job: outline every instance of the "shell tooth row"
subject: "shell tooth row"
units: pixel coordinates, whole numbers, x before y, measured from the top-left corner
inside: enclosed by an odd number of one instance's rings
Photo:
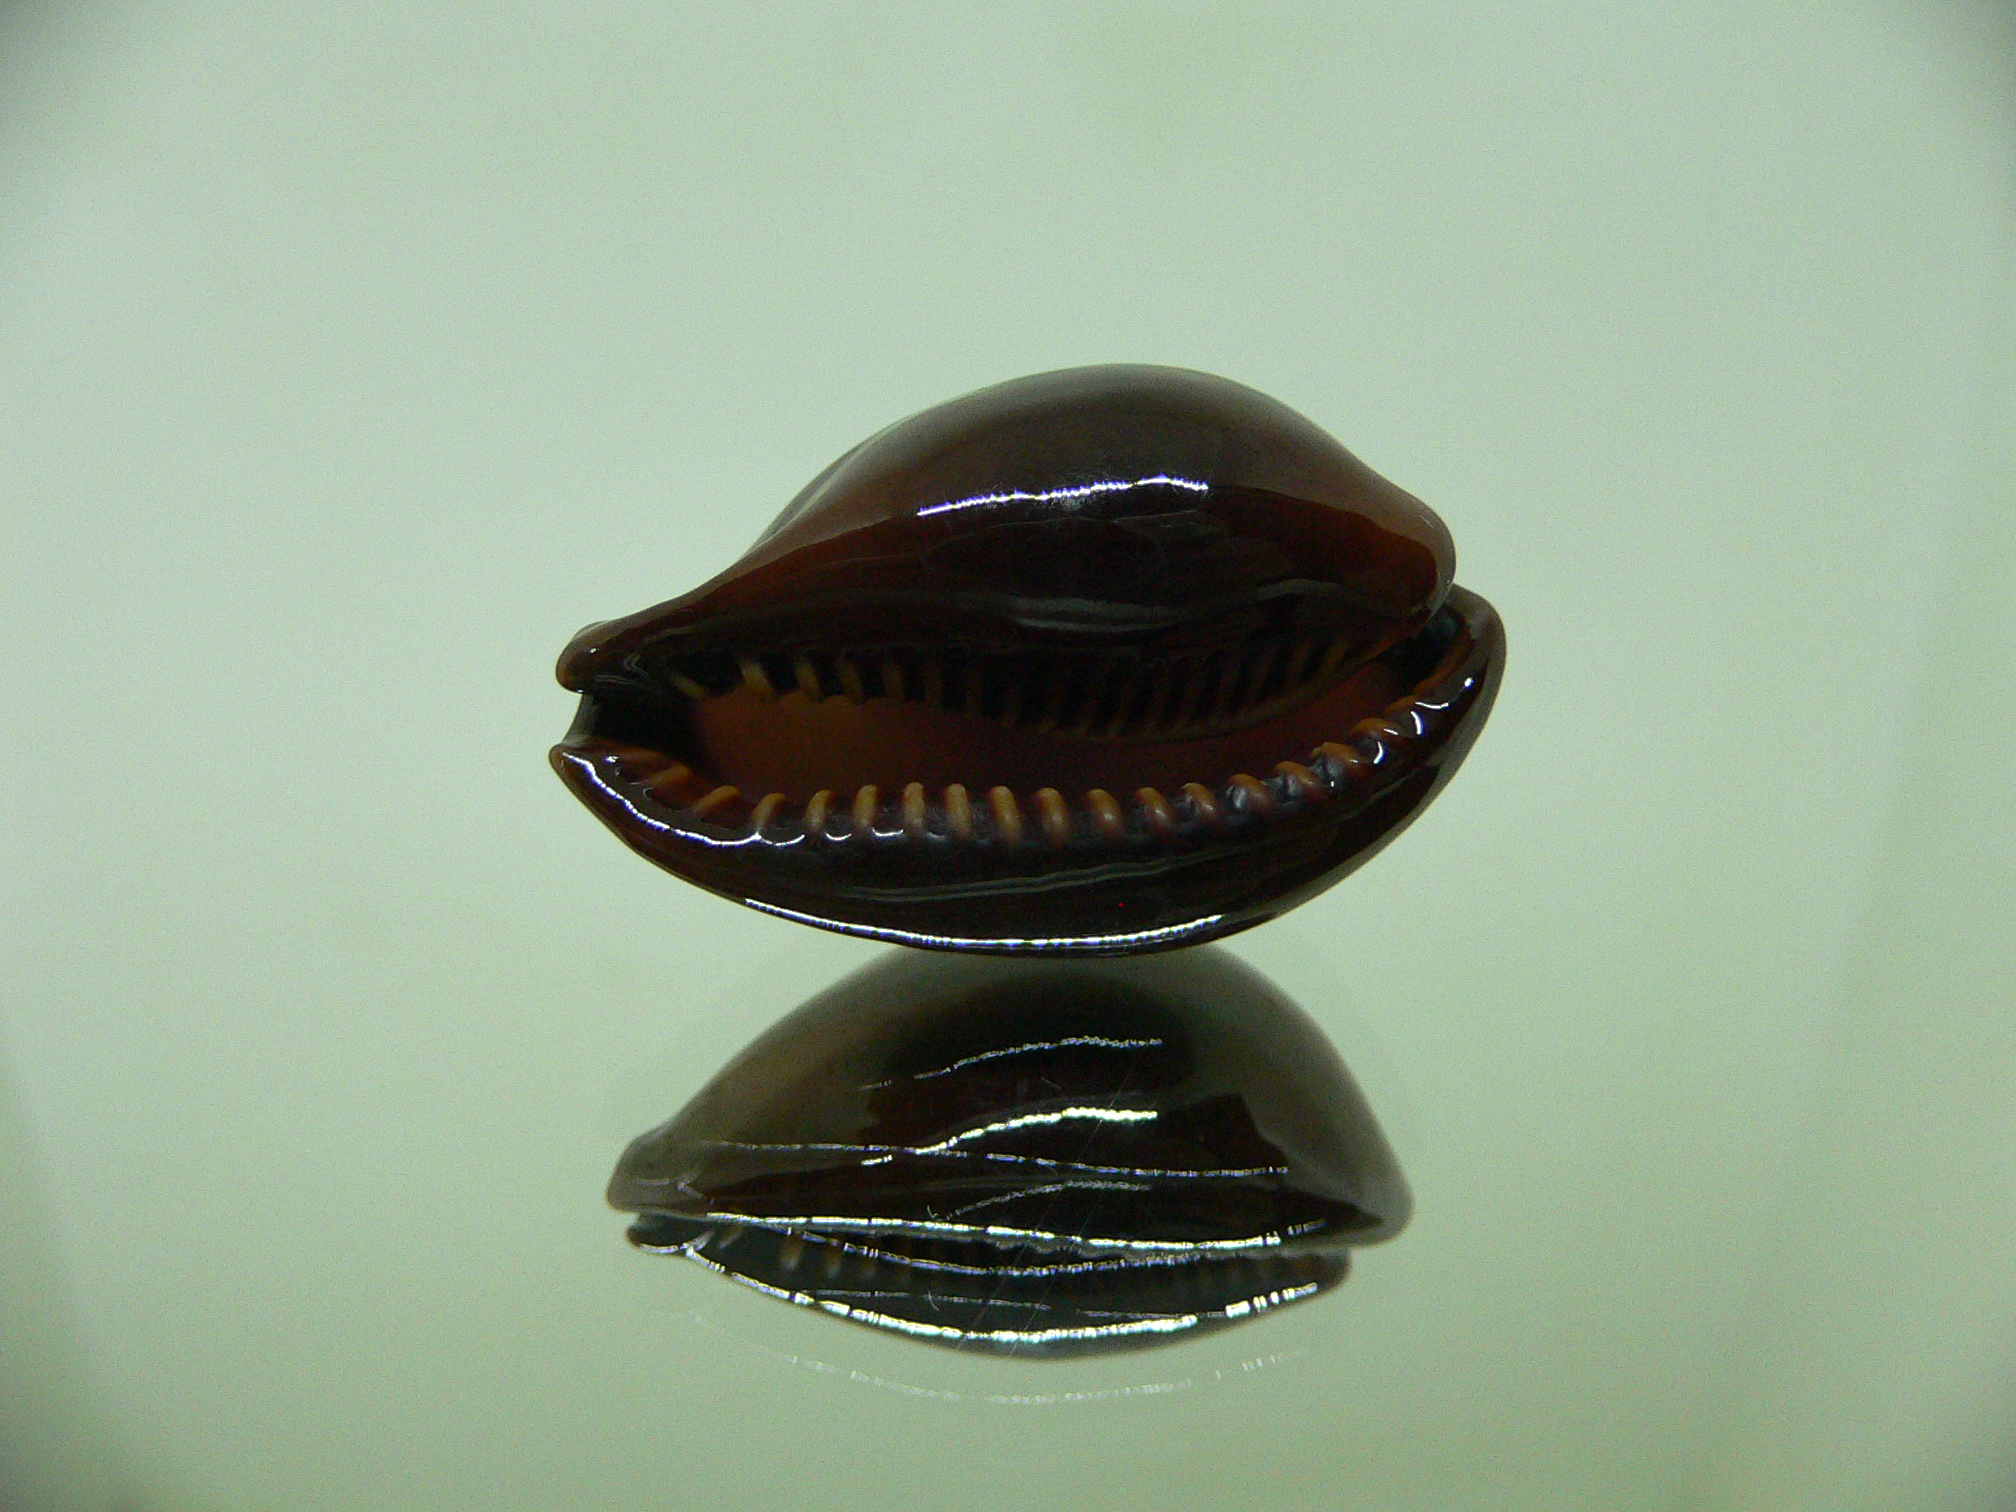
[[[875,784],[861,785],[851,796],[821,789],[798,811],[780,791],[752,801],[732,784],[705,785],[691,767],[644,747],[605,742],[599,752],[659,803],[709,824],[766,838],[808,837],[830,843],[869,840],[967,844],[989,842],[1015,848],[1029,842],[1061,851],[1081,842],[1106,845],[1178,840],[1191,835],[1219,833],[1253,820],[1268,821],[1323,803],[1408,760],[1408,753],[1436,730],[1450,705],[1401,699],[1380,715],[1361,720],[1342,742],[1324,742],[1303,762],[1281,761],[1265,779],[1242,771],[1217,788],[1193,781],[1169,796],[1152,787],[1138,788],[1123,801],[1102,788],[1087,790],[1075,806],[1056,788],[1042,788],[1024,798],[998,785],[978,799],[962,784],[949,785],[934,797],[921,782],[908,783],[890,803]]]
[[[1171,796],[1150,787],[1137,788],[1124,802],[1102,788],[1088,790],[1075,807],[1056,788],[1041,788],[1024,800],[1005,787],[990,788],[979,802],[963,784],[948,785],[933,802],[923,783],[911,782],[886,806],[876,785],[863,785],[848,800],[830,789],[817,792],[799,810],[779,791],[752,801],[732,784],[707,785],[691,767],[652,749],[623,742],[597,741],[592,756],[660,805],[720,829],[788,843],[807,838],[832,843],[868,840],[1018,846],[1031,842],[1061,851],[1083,843],[1106,846],[1175,841],[1272,820],[1321,804],[1411,762],[1411,753],[1440,728],[1469,687],[1468,682],[1437,703],[1407,696],[1354,726],[1343,742],[1323,742],[1303,762],[1281,761],[1266,779],[1239,772],[1217,789],[1193,781]]]
[[[837,697],[859,705],[876,698],[907,701],[1021,728],[1093,738],[1164,738],[1236,717],[1253,718],[1296,701],[1311,685],[1334,674],[1353,648],[1348,637],[1286,636],[1270,633],[1253,636],[1232,648],[1149,661],[1133,655],[934,655],[907,651],[847,652],[740,652],[727,675],[706,675],[697,665],[666,665],[664,680],[682,696],[696,701],[738,690],[766,703],[795,692],[814,702]]]

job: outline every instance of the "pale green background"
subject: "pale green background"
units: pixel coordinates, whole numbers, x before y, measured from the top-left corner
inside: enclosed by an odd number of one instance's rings
[[[258,4],[16,5],[0,13],[0,592],[7,684],[0,828],[0,1497],[40,1509],[1245,1508],[1907,1512],[2016,1505],[2016,654],[2016,56],[2006,12],[1960,5],[814,6]],[[1443,513],[1513,645],[1499,710],[1461,777],[1407,837],[1347,885],[1233,947],[1310,1007],[1357,1070],[1417,1189],[1417,1221],[1325,1302],[1166,1352],[1065,1365],[969,1360],[833,1323],[628,1250],[598,1193],[617,1151],[760,1027],[875,950],[712,901],[623,853],[544,767],[571,713],[550,662],[578,625],[663,599],[721,568],[831,455],[907,411],[1010,375],[1109,359],[1195,365],[1279,395]]]

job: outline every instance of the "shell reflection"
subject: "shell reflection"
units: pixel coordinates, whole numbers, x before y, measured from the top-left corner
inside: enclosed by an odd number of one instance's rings
[[[775,1296],[941,1344],[1016,1354],[1074,1354],[1163,1342],[1246,1319],[1322,1292],[1345,1278],[1349,1248],[1390,1237],[1406,1222],[1411,1201],[1392,1154],[1343,1063],[1315,1025],[1257,973],[1215,948],[1140,959],[1019,963],[896,952],[818,996],[748,1046],[674,1119],[631,1143],[609,1184],[611,1205],[637,1214],[628,1236],[639,1248],[683,1255]]]
[[[700,886],[783,917],[900,943],[989,952],[1123,953],[1197,943],[1264,921],[1331,885],[1401,831],[1453,773],[1485,722],[1503,666],[1503,628],[1485,600],[1455,584],[1450,534],[1426,505],[1374,474],[1303,416],[1240,384],[1179,369],[1117,366],[1054,372],[999,385],[909,417],[857,446],[816,478],[737,564],[679,599],[580,632],[560,660],[560,682],[582,695],[576,722],[552,760],[570,789],[636,852]]]

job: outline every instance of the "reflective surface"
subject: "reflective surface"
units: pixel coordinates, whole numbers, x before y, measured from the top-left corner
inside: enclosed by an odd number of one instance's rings
[[[1451,583],[1455,552],[1441,520],[1287,407],[1228,380],[1172,368],[1105,365],[1001,383],[886,428],[818,476],[734,568],[680,599],[580,634],[560,660],[561,683],[585,695],[573,731],[552,757],[567,785],[638,853],[725,896],[801,921],[922,946],[996,951],[1123,952],[1197,943],[1268,919],[1333,883],[1397,833],[1452,775],[1485,721],[1503,669],[1503,630],[1488,603]]]
[[[1261,976],[1229,955],[1206,947],[1145,960],[1081,963],[960,960],[905,952],[885,957],[804,1005],[739,1054],[678,1116],[630,1145],[608,1188],[611,1205],[641,1214],[629,1233],[637,1247],[684,1255],[782,1299],[935,1343],[1014,1354],[1081,1354],[1176,1340],[1311,1297],[1344,1279],[1350,1247],[1389,1238],[1406,1222],[1411,1201],[1393,1156],[1348,1072],[1318,1028]]]

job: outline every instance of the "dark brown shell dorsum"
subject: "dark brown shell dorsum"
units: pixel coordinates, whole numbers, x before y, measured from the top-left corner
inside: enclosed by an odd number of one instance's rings
[[[1454,584],[1449,532],[1425,505],[1372,473],[1308,420],[1247,387],[1184,369],[1117,366],[1069,370],[1003,383],[896,423],[842,456],[804,490],[739,563],[683,597],[582,632],[560,658],[560,682],[583,696],[577,721],[552,758],[568,786],[635,851],[706,889],[783,917],[902,943],[992,952],[1123,953],[1201,942],[1271,918],[1336,881],[1400,831],[1455,770],[1486,718],[1503,663],[1503,630],[1488,603]]]
[[[1011,962],[896,951],[812,1000],[747,1047],[672,1120],[632,1142],[609,1184],[611,1205],[637,1215],[628,1235],[638,1248],[685,1256],[761,1291],[838,1316],[955,1348],[1028,1355],[1078,1354],[1166,1342],[1262,1315],[1329,1289],[1346,1277],[1352,1248],[1392,1237],[1412,1211],[1406,1183],[1360,1092],[1323,1033],[1271,984],[1224,952],[1208,949],[1136,960]]]

